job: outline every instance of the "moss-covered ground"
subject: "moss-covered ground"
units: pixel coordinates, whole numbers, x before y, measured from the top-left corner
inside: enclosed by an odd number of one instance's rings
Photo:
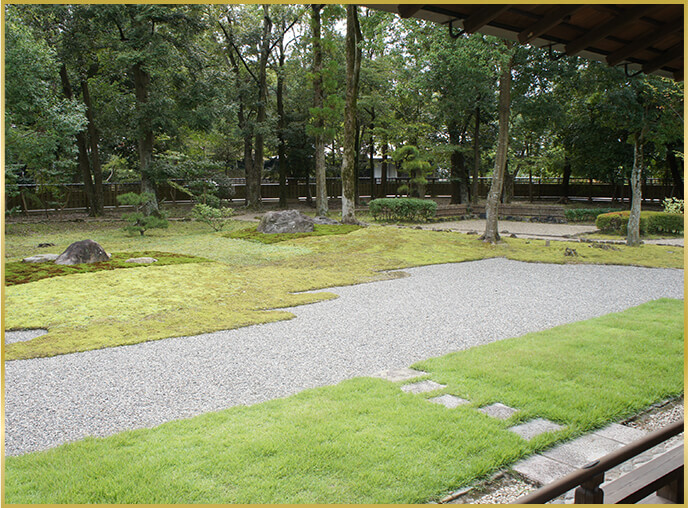
[[[36,263],[12,262],[5,264],[5,285],[9,286],[33,282],[47,278],[106,270],[138,268],[153,265],[136,263],[126,263],[127,259],[134,258],[150,257],[156,259],[155,266],[163,266],[175,264],[206,262],[211,260],[188,255],[154,251],[142,251],[140,252],[112,253],[110,260],[96,263],[83,263],[75,265],[58,265],[50,262]]]
[[[298,238],[270,244],[230,238],[199,223],[174,221],[167,230],[154,230],[144,237],[128,236],[117,223],[87,223],[8,225],[5,243],[8,262],[34,254],[38,243],[54,243],[53,252],[60,253],[72,242],[90,237],[110,252],[132,252],[157,251],[201,257],[213,262],[144,267],[68,275],[12,286],[5,289],[5,324],[7,329],[47,328],[50,333],[29,341],[6,345],[5,360],[47,356],[213,331],[290,318],[291,314],[277,309],[335,297],[332,293],[299,293],[304,291],[384,279],[391,276],[384,271],[414,266],[501,257],[528,262],[613,264],[683,268],[683,248],[648,245],[632,248],[620,245],[618,250],[595,249],[578,242],[552,242],[549,247],[541,240],[506,239],[499,245],[484,244],[475,235],[375,226],[355,230],[344,234]],[[244,222],[232,221],[227,230],[235,231],[252,227]],[[578,256],[563,256],[566,247],[577,250]]]
[[[431,379],[448,385],[441,391],[470,399],[470,405],[449,409],[425,400],[439,392],[417,395],[402,392],[397,384],[379,379],[359,378],[248,407],[243,406],[100,439],[92,438],[53,449],[5,459],[5,502],[18,503],[427,503],[513,462],[530,453],[632,414],[652,403],[683,392],[683,301],[657,300],[623,312],[502,341],[418,363],[414,366],[428,372]],[[563,430],[526,441],[507,429],[514,423],[541,416],[565,426]],[[491,402],[506,403],[520,410],[506,422],[488,417],[475,409]],[[200,268],[203,264],[159,268],[170,270]],[[113,275],[132,271],[123,270],[101,274]],[[356,234],[377,234],[365,229]]]

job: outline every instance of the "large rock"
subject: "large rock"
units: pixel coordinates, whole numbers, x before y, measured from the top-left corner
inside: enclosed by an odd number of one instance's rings
[[[60,256],[57,254],[40,254],[32,256],[23,259],[22,261],[25,263],[38,263],[49,262],[53,262]]]
[[[110,257],[98,243],[92,240],[88,240],[79,241],[72,244],[55,260],[55,264],[66,265],[72,265],[84,263],[95,263],[104,261],[108,261]]]
[[[297,210],[287,210],[283,211],[267,212],[263,217],[257,229],[259,232],[267,234],[311,232],[314,231],[314,223],[313,219],[301,213]]]

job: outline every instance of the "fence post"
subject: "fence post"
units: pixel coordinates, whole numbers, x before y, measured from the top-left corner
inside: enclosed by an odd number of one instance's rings
[[[599,486],[604,481],[605,473],[603,472],[582,483],[575,491],[574,494],[574,504],[603,504],[604,493]],[[597,465],[600,461],[595,461],[582,467],[582,469],[588,469]]]

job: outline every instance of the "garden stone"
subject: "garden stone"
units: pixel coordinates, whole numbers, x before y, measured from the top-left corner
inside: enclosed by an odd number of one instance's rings
[[[32,256],[23,259],[22,262],[27,263],[38,263],[49,262],[53,262],[60,256],[57,254],[41,254]]]
[[[158,261],[157,259],[150,257],[141,257],[137,258],[130,258],[125,261],[126,263],[130,263],[149,264],[154,263]]]
[[[447,386],[443,385],[430,380],[425,380],[411,384],[407,384],[401,387],[401,390],[408,393],[418,394],[432,391],[444,388]]]
[[[500,419],[505,420],[511,417],[517,410],[501,403],[494,403],[494,404],[480,408],[478,410],[491,417]]]
[[[263,217],[257,229],[260,232],[266,234],[291,233],[310,232],[314,231],[314,223],[313,219],[303,214],[297,210],[286,210],[282,211],[267,212]]]
[[[88,239],[72,243],[55,261],[56,264],[65,265],[73,265],[82,263],[86,263],[90,264],[104,261],[108,261],[110,257],[98,243]]]
[[[341,223],[333,219],[323,216],[317,216],[313,218],[313,220],[315,224],[324,225],[340,225]]]

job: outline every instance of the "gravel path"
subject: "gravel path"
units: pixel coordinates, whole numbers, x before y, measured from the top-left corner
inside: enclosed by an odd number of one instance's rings
[[[683,270],[628,267],[534,264],[498,259],[405,269],[412,277],[333,289],[341,298],[291,309],[296,319],[191,337],[183,337],[49,358],[7,362],[5,375],[6,455],[15,455],[51,447],[88,436],[105,436],[127,429],[155,426],[164,422],[242,404],[251,404],[292,394],[307,388],[332,384],[351,377],[370,375],[386,369],[407,367],[418,360],[522,334],[617,311],[660,297],[683,298]]]

